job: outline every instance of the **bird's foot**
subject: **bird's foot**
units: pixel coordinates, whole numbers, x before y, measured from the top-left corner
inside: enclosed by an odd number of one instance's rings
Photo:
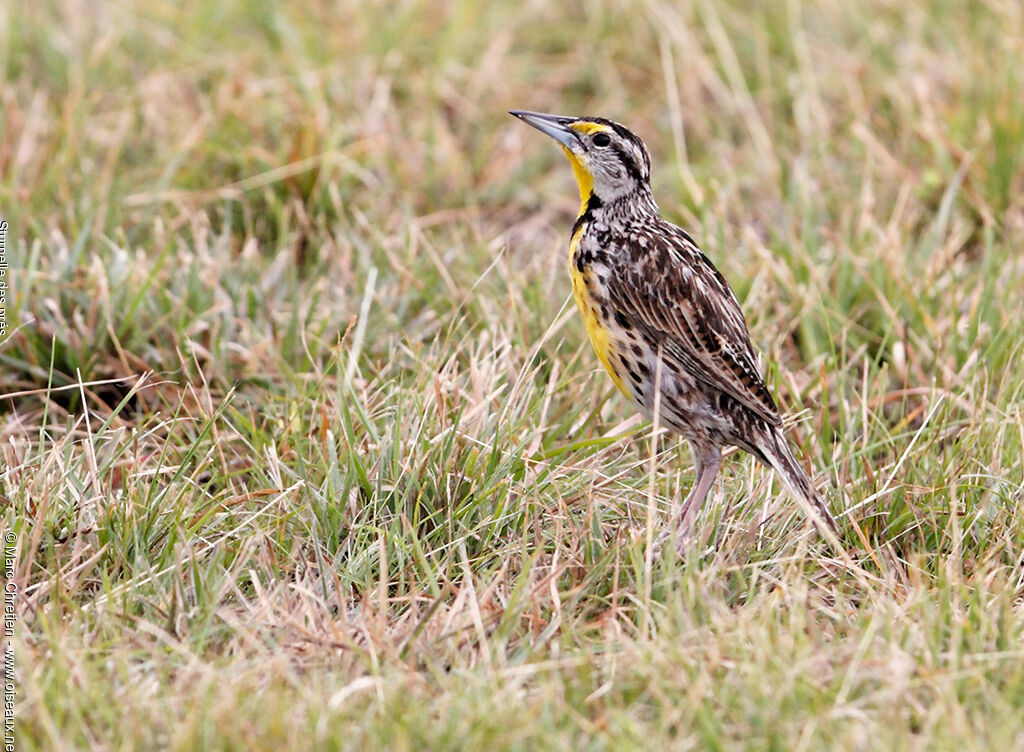
[[[685,558],[687,552],[691,550],[696,542],[696,537],[691,530],[684,529],[675,525],[669,525],[660,532],[653,543],[653,555],[660,558],[667,542],[673,541],[677,554],[681,558]]]

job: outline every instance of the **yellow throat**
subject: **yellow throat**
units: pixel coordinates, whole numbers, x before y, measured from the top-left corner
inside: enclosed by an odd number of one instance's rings
[[[580,215],[584,212],[594,184],[592,176],[590,174],[574,153],[564,146],[562,148],[569,160],[573,170],[574,175],[577,180],[581,202]]]
[[[585,227],[581,224],[571,238],[569,250],[569,265],[574,297],[584,323],[588,337],[597,355],[619,390],[629,396],[628,388],[624,380],[611,363],[612,345],[608,330],[601,324],[589,294],[586,272],[579,270],[573,260]],[[579,213],[580,217],[585,213],[593,188],[594,182],[592,177],[580,160],[569,149],[562,147],[570,162],[578,184],[581,203]]]

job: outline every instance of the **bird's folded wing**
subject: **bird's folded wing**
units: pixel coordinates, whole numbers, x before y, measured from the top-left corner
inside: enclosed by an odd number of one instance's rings
[[[661,349],[667,362],[673,362],[704,384],[729,395],[772,425],[782,425],[777,408],[762,378],[749,338],[747,327],[737,300],[720,273],[681,230],[680,237],[656,241],[639,264],[630,264],[610,281],[612,299],[617,301],[627,319]]]

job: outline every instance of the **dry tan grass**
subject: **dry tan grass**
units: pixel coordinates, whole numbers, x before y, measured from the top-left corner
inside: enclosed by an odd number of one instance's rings
[[[1023,379],[1021,368],[1024,219],[1024,27],[1017,2],[859,3],[601,2],[572,7],[549,3],[269,5],[191,0],[182,4],[78,2],[0,6],[5,75],[0,87],[0,212],[9,222],[13,333],[0,344],[0,526],[16,533],[19,606],[16,642],[18,749],[508,748],[1007,749],[1024,746]],[[690,228],[737,289],[778,397],[793,416],[792,433],[842,520],[847,559],[824,546],[771,477],[742,455],[730,460],[697,527],[701,539],[687,558],[652,559],[644,543],[690,486],[689,458],[676,441],[633,419],[593,360],[568,299],[563,245],[577,202],[560,155],[504,114],[512,106],[622,119],[646,138],[655,156],[655,191],[666,214]]]

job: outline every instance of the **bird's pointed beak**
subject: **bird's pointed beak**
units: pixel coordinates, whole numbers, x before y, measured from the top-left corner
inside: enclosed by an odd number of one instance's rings
[[[573,144],[578,143],[578,137],[574,130],[568,126],[577,118],[527,111],[509,111],[509,113],[556,140],[565,147],[571,149]]]

